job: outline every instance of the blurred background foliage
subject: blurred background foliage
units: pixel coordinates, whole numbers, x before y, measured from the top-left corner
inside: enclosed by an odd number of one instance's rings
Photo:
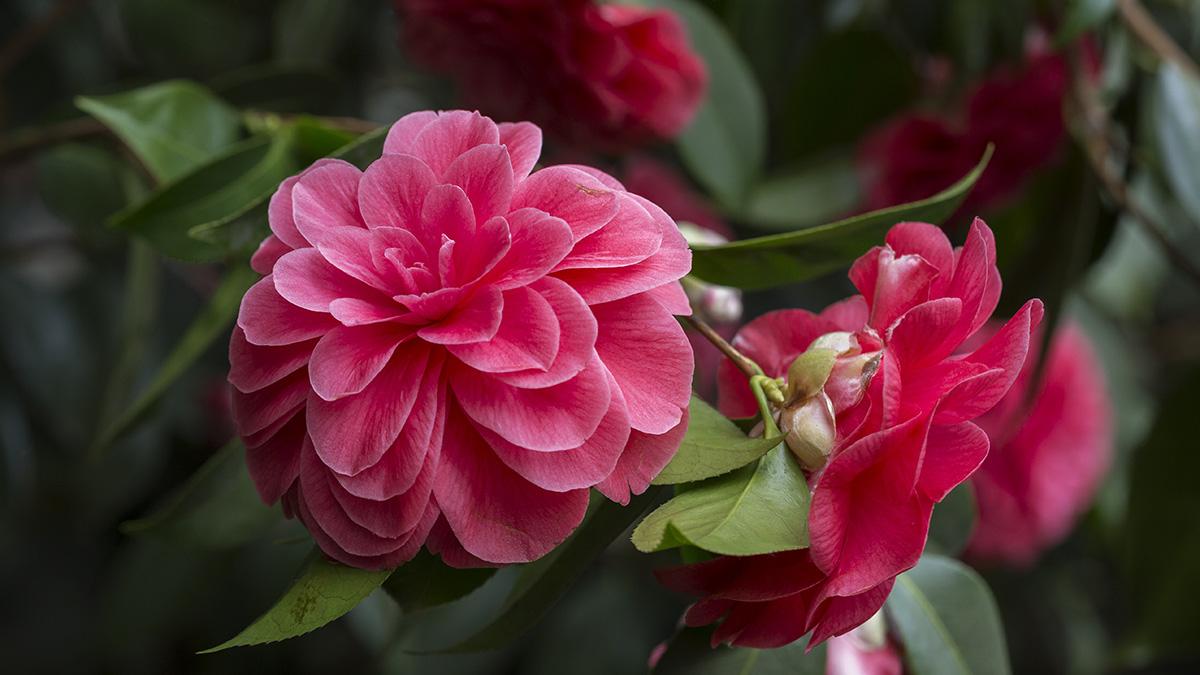
[[[650,650],[671,634],[686,600],[657,587],[649,570],[674,558],[638,555],[622,538],[529,636],[501,651],[463,656],[427,656],[415,651],[453,643],[493,616],[515,575],[507,570],[458,604],[405,614],[379,592],[341,621],[299,640],[201,657],[192,654],[232,635],[278,598],[309,549],[303,530],[255,501],[237,449],[218,452],[233,434],[224,390],[226,314],[203,317],[240,296],[238,267],[167,260],[154,252],[155,214],[114,229],[108,220],[154,188],[216,157],[257,163],[269,147],[237,139],[300,112],[357,121],[347,126],[313,124],[288,160],[302,166],[362,131],[417,109],[455,106],[453,88],[405,61],[390,3],[376,0],[7,0],[0,8],[0,518],[0,639],[7,672],[643,673]],[[1096,106],[1109,119],[1099,173],[1089,166],[1087,116],[1064,106],[1080,142],[1067,145],[1014,196],[981,212],[998,233],[1006,291],[1001,311],[1034,294],[1078,321],[1096,342],[1110,383],[1117,423],[1117,456],[1094,507],[1069,539],[1028,570],[983,569],[1001,607],[1015,673],[1196,672],[1200,665],[1200,490],[1194,415],[1200,407],[1200,296],[1194,271],[1200,263],[1200,78],[1186,67],[1166,65],[1116,1],[676,0],[668,4],[710,20],[692,34],[705,57],[735,47],[723,62],[709,61],[713,90],[730,96],[719,114],[735,136],[733,164],[698,131],[655,154],[685,168],[742,237],[802,228],[858,211],[865,194],[855,167],[858,143],[889,117],[906,110],[942,108],[993,67],[1021,60],[1029,26],[1042,23],[1059,42],[1089,31],[1103,55]],[[164,80],[179,80],[152,109],[151,124],[188,130],[187,149],[138,160],[80,108],[104,120],[106,96]],[[847,293],[845,280],[837,276],[746,296],[748,316],[782,306],[816,308]],[[1200,55],[1200,1],[1146,0],[1150,16],[1192,60]],[[970,518],[970,499],[939,517],[933,538],[957,536],[953,518]],[[233,214],[223,214],[221,242],[244,245]],[[136,403],[167,365],[161,400]],[[1129,188],[1116,199],[1105,188],[1105,171]],[[113,427],[123,415],[142,420],[127,433]],[[710,172],[737,171],[732,182]]]

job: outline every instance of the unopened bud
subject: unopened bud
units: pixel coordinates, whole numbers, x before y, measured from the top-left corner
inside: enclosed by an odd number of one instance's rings
[[[833,349],[817,347],[811,347],[794,360],[789,368],[787,376],[787,401],[788,405],[813,396],[821,392],[834,366],[839,353]]]
[[[780,429],[785,435],[785,442],[804,468],[813,471],[821,469],[826,463],[832,451],[836,438],[836,424],[833,406],[828,396],[821,392],[815,395],[797,402],[782,409],[779,420]]]

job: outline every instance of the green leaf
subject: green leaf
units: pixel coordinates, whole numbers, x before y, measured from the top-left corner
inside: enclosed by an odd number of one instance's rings
[[[202,654],[220,651],[233,647],[270,643],[302,635],[325,625],[349,612],[384,582],[392,570],[371,571],[349,567],[330,561],[314,549],[300,576],[279,601],[268,611],[235,637],[215,647],[198,652]]]
[[[149,384],[128,408],[115,417],[103,431],[95,443],[93,452],[100,452],[135,426],[163,396],[169,388],[208,348],[220,336],[225,335],[239,308],[241,299],[245,292],[258,278],[257,274],[244,264],[236,264],[231,268],[205,308],[197,315]]]
[[[1165,62],[1159,70],[1155,85],[1155,115],[1154,134],[1166,178],[1176,199],[1194,221],[1200,224],[1200,81],[1172,62]]]
[[[964,177],[946,189],[926,199],[871,212],[822,226],[794,232],[747,239],[720,245],[693,245],[693,274],[709,282],[746,289],[757,290],[803,281],[828,273],[849,264],[871,247],[880,243],[886,230],[899,221],[916,220],[939,223],[954,212],[985,169],[992,153],[990,144],[976,167]]]
[[[406,614],[449,603],[466,596],[487,582],[496,572],[495,568],[456,569],[446,565],[438,558],[423,549],[417,556],[394,571],[384,584],[385,590]]]
[[[732,208],[740,207],[762,167],[766,146],[766,112],[762,94],[745,59],[725,29],[707,10],[696,3],[683,0],[657,0],[654,4],[675,10],[686,24],[692,44],[707,65],[709,80],[708,91],[694,118],[678,139],[678,149],[687,167],[699,182],[723,204]]]
[[[780,648],[763,650],[722,646],[714,648],[710,646],[711,628],[684,628],[672,638],[666,651],[652,671],[656,675],[826,675],[826,645],[817,646],[811,653],[805,653],[806,641],[800,640]]]
[[[970,483],[963,483],[948,494],[943,501],[936,505],[933,511],[926,549],[929,552],[953,557],[958,555],[966,548],[973,531],[977,514],[973,490]]]
[[[254,539],[280,519],[279,510],[263,504],[246,468],[244,446],[235,439],[218,451],[160,505],[147,516],[121,524],[121,530],[124,534],[155,536],[202,549],[226,549],[236,547]]]
[[[768,179],[753,188],[744,216],[748,222],[761,229],[791,231],[829,221],[854,211],[861,199],[860,184],[852,158],[843,157],[802,167],[785,174]]]
[[[888,614],[900,637],[908,668],[921,675],[1008,675],[1010,671],[1003,630],[993,596],[984,582],[973,570],[954,560],[934,555],[925,555],[915,568],[899,576],[886,606]]]
[[[524,566],[520,576],[498,616],[473,635],[453,646],[435,651],[439,653],[461,653],[494,649],[507,644],[534,626],[606,548],[657,500],[661,488],[651,488],[641,495],[633,497],[629,505],[624,507],[605,499],[566,542],[541,559]]]
[[[173,80],[122,93],[100,97],[79,97],[75,100],[78,107],[95,117],[122,139],[160,182],[171,181],[203,163],[237,138],[240,121],[237,111],[197,83],[181,80]]]
[[[1067,0],[1063,21],[1056,37],[1056,43],[1060,46],[1066,45],[1087,32],[1095,28],[1108,19],[1116,9],[1116,0]]]
[[[689,407],[689,422],[687,431],[680,447],[670,462],[652,482],[657,485],[667,485],[702,480],[727,473],[743,466],[759,458],[778,444],[779,439],[749,438],[732,422],[697,396],[693,395]]]
[[[223,247],[191,237],[188,232],[196,226],[237,215],[268,197],[283,179],[302,168],[295,151],[295,132],[289,128],[271,137],[254,137],[234,146],[220,156],[178,180],[155,191],[148,199],[117,214],[110,224],[146,239],[162,253],[185,260],[208,261],[221,257],[226,251]]]
[[[803,548],[808,545],[807,521],[809,502],[809,491],[802,471],[786,445],[781,443],[754,464],[730,473],[692,485],[653,512],[635,529],[632,539],[636,549],[648,553],[691,544],[712,553],[731,555],[755,555]]]
[[[127,204],[126,189],[127,182],[135,178],[129,165],[108,149],[81,143],[66,143],[52,147],[37,158],[38,183],[43,202],[59,217],[75,226],[83,228],[101,225],[106,218]]]

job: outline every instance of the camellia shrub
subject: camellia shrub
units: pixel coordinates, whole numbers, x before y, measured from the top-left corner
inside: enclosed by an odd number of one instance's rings
[[[66,1],[5,40],[0,73],[23,86],[0,104],[22,127],[0,137],[0,190],[18,206],[5,210],[0,288],[9,325],[0,330],[0,475],[13,515],[1,521],[15,616],[54,616],[11,629],[35,656],[13,656],[13,672],[299,671],[898,675],[1195,671],[1200,518],[1194,484],[1200,273],[1200,9],[1167,2],[927,3],[536,0],[413,0],[234,2],[116,2],[109,12]],[[118,59],[70,76],[45,63],[40,40],[67,64],[97,45],[78,37],[72,15],[120,33],[96,38]],[[41,100],[41,85],[74,104]],[[73,645],[61,656],[38,640]]]

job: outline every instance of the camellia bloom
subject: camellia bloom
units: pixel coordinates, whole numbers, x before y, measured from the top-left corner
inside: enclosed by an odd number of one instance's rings
[[[614,179],[590,168],[560,165],[532,172],[541,148],[541,131],[530,123],[498,125],[474,112],[416,112],[397,121],[387,136],[383,155],[364,171],[342,161],[323,160],[282,184],[270,202],[270,235],[251,262],[264,277],[245,294],[230,348],[235,415],[253,478],[264,501],[283,500],[285,512],[299,516],[327,556],[349,565],[371,568],[391,567],[412,557],[424,543],[455,566],[526,562],[538,558],[564,539],[583,518],[591,486],[622,504],[643,490],[670,458],[683,436],[692,370],[692,351],[674,315],[690,312],[679,280],[690,268],[690,252],[672,220],[653,203],[627,192]]]
[[[786,309],[759,317],[742,328],[732,344],[774,378],[787,374],[796,357],[813,347],[834,349],[838,358],[824,382],[808,383],[806,397],[784,407],[781,423],[789,418],[790,406],[821,401],[833,417],[830,446],[817,454],[810,445],[821,434],[810,433],[801,449],[788,442],[810,473],[809,548],[761,556],[725,557],[662,571],[659,577],[667,586],[704,597],[690,608],[685,619],[692,626],[721,620],[712,641],[767,649],[787,644],[812,631],[812,646],[856,627],[881,609],[897,575],[915,565],[924,547],[933,506],[973,473],[988,453],[988,436],[971,421],[998,403],[1018,376],[1043,308],[1032,300],[978,348],[956,355],[963,344],[982,328],[996,307],[1001,290],[992,232],[976,219],[962,248],[955,250],[937,226],[921,223],[899,223],[887,234],[886,245],[872,250],[855,262],[849,275],[861,294],[818,313]],[[722,364],[719,408],[730,417],[752,416],[757,409],[744,378],[730,363]]]
[[[872,619],[844,635],[829,640],[826,663],[826,675],[902,675],[904,669],[901,657],[894,644],[889,639],[880,613]]]
[[[1035,359],[1030,358],[1012,391],[998,406],[977,421],[991,439],[992,451],[972,480],[978,505],[978,517],[967,554],[979,561],[996,561],[1016,565],[1030,565],[1043,550],[1061,541],[1090,502],[1107,468],[1112,450],[1111,408],[1101,367],[1085,334],[1075,324],[1067,324],[1054,335],[1037,393],[1029,400]]]
[[[604,148],[626,146],[657,138],[673,138],[688,124],[703,97],[707,81],[705,65],[691,49],[681,20],[668,10],[581,0],[395,0],[407,49],[419,61],[456,79],[464,99],[501,119],[534,121],[571,143]]]
[[[962,111],[951,115],[912,113],[896,118],[867,138],[860,149],[860,165],[868,187],[867,207],[873,209],[923,199],[953,184],[976,165],[989,143],[995,143],[994,157],[962,205],[961,212],[974,213],[1005,199],[1020,189],[1036,170],[1052,162],[1059,153],[1065,138],[1062,107],[1068,84],[1067,65],[1062,55],[1049,51],[1043,40],[1035,40],[1021,69],[999,68],[969,92]]]

